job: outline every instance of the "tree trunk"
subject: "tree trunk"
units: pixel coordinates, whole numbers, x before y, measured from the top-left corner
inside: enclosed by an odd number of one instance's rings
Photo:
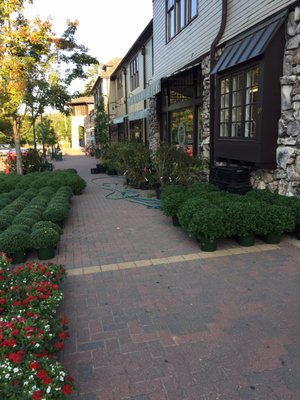
[[[20,137],[19,126],[16,115],[14,115],[13,118],[13,134],[15,147],[16,155],[16,160],[17,174],[21,175],[23,174],[22,163],[22,159],[20,141]]]

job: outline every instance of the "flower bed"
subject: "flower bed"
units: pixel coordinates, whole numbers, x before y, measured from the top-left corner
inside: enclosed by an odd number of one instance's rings
[[[10,399],[31,399],[35,400],[50,399],[66,399],[75,389],[73,380],[55,356],[64,346],[63,340],[68,337],[67,325],[68,321],[65,316],[57,316],[57,310],[63,297],[58,285],[66,275],[65,270],[61,265],[30,263],[12,269],[9,260],[4,254],[0,254],[0,388],[1,398]]]

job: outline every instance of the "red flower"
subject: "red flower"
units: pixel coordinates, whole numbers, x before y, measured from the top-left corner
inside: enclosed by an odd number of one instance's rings
[[[69,333],[67,332],[60,332],[58,335],[60,339],[63,339],[69,337]]]
[[[16,363],[20,363],[22,360],[23,356],[25,353],[24,351],[20,350],[20,351],[13,353],[9,354],[8,359]]]
[[[55,345],[55,347],[59,350],[63,349],[64,345],[62,342],[56,342]]]
[[[67,318],[63,315],[61,317],[61,321],[63,325],[67,325],[69,322]]]
[[[70,384],[66,384],[62,387],[62,391],[64,394],[68,394],[67,395],[72,393],[73,389],[71,385]]]
[[[42,399],[42,395],[43,395],[42,391],[38,390],[39,391],[34,392],[32,396],[32,399],[35,400],[40,400]]]
[[[10,339],[4,340],[1,346],[14,347],[16,343],[16,340],[11,338]]]
[[[40,366],[40,365],[37,361],[33,361],[30,365],[30,368],[33,370],[37,370]]]
[[[43,379],[47,377],[48,376],[46,371],[44,370],[39,370],[37,374],[37,376],[39,379]]]
[[[10,333],[14,336],[17,336],[19,333],[19,329],[15,329]]]
[[[6,298],[0,298],[0,304],[6,304]]]
[[[46,385],[48,385],[52,383],[52,378],[48,376],[46,376],[43,380],[43,384]]]
[[[13,306],[16,307],[20,306],[22,303],[21,301],[17,300],[16,299],[13,303]]]

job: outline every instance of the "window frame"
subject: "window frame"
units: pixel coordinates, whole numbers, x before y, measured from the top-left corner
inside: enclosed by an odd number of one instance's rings
[[[253,63],[248,63],[244,66],[224,71],[217,75],[217,82],[216,123],[216,139],[222,141],[242,141],[246,142],[251,141],[257,141],[260,136],[261,116],[260,112],[263,98],[263,87],[262,82],[263,68],[260,62],[255,62]],[[254,136],[246,136],[245,133],[246,122],[250,122],[246,118],[246,105],[247,107],[246,99],[247,87],[246,85],[247,73],[255,69],[258,68],[258,86],[257,109],[256,128]],[[241,107],[241,117],[242,133],[240,136],[232,134],[232,112],[233,108],[238,108],[239,106],[233,106],[232,102],[233,98],[233,92],[237,93],[239,91],[234,91],[232,86],[233,78],[238,76],[242,74],[242,86],[241,93],[242,97],[240,107]],[[229,104],[228,108],[222,108],[221,99],[222,94],[221,91],[221,82],[226,79],[229,79]],[[228,135],[221,136],[221,111],[227,109],[229,114],[228,119]]]
[[[168,42],[171,40],[187,26],[189,25],[191,21],[195,19],[198,15],[198,0],[166,0],[166,41]],[[193,9],[196,11],[193,14]],[[184,16],[181,15],[184,11]]]
[[[132,60],[130,63],[129,67],[130,73],[130,90],[132,91],[139,87],[139,55],[137,54]]]

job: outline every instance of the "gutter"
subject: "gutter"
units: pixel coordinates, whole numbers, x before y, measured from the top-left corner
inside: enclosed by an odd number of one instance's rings
[[[215,122],[215,75],[211,73],[210,78],[210,167],[214,166],[214,144]],[[210,70],[212,70],[216,62],[215,57],[216,51],[216,47],[218,43],[222,37],[226,26],[227,18],[227,12],[228,0],[222,0],[222,12],[220,28],[217,35],[212,43],[210,50],[210,61],[211,63]]]

